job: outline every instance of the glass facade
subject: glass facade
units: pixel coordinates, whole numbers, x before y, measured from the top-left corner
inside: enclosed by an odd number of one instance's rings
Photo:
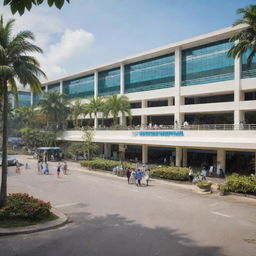
[[[255,55],[252,61],[252,63],[250,67],[247,66],[247,59],[250,53],[249,49],[244,55],[243,53],[242,60],[242,78],[247,78],[256,77],[256,57]]]
[[[173,53],[166,55],[147,60],[146,60],[131,64],[125,66],[125,93],[136,92],[165,88],[174,87],[174,76],[175,72],[174,70],[175,62],[175,58]]]
[[[42,99],[44,91],[45,91],[45,87],[42,87],[42,89],[43,93],[38,93],[40,94],[36,93],[38,94],[34,93],[33,94],[33,105],[34,105],[38,104],[41,99]]]
[[[98,95],[101,96],[107,95],[116,94],[120,93],[120,68],[116,68],[118,69],[114,69],[106,71],[99,72],[98,77]]]
[[[185,105],[196,104],[204,104],[211,103],[226,102],[230,102],[234,101],[234,94],[224,94],[222,95],[214,95],[210,96],[196,97],[185,97]]]
[[[148,107],[155,107],[168,106],[168,100],[159,100],[157,101],[148,101],[147,104]]]
[[[19,105],[19,106],[23,107],[27,107],[31,105],[31,96],[30,92],[19,91],[18,93]]]
[[[63,86],[63,90],[64,94],[66,94],[69,99],[76,98],[82,98],[90,97],[94,96],[94,75],[89,75],[91,76],[87,76],[71,80],[67,81],[64,81]]]
[[[52,84],[48,85],[48,91],[60,91],[60,83],[55,83],[57,84]]]
[[[229,49],[233,43],[226,40],[220,41],[188,49],[182,51],[182,86],[187,86],[201,84],[223,81],[230,80],[234,80],[234,58],[227,58],[227,53]]]

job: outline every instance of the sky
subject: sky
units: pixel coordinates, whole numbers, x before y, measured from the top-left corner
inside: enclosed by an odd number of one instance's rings
[[[50,8],[45,4],[39,7],[35,7],[21,17],[17,14],[13,16],[8,7],[3,7],[2,0],[0,0],[0,14],[3,14],[5,19],[16,18],[14,33],[23,30],[30,30],[35,34],[36,42],[44,51],[43,55],[36,55],[43,70],[47,75],[49,81],[99,65],[113,61],[148,50],[185,39],[210,32],[230,26],[240,16],[236,14],[236,10],[252,4],[256,4],[256,0],[132,0],[70,0],[70,4],[66,3],[61,10],[54,7]]]

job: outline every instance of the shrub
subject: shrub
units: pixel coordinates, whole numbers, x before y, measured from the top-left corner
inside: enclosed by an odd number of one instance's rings
[[[185,181],[189,180],[189,170],[188,168],[176,167],[156,167],[152,169],[152,176],[158,177],[160,178],[174,180]]]
[[[80,163],[82,167],[86,167],[92,169],[99,169],[103,170],[112,171],[114,167],[120,165],[120,161],[108,160],[99,158],[95,158],[97,159],[82,161],[80,161]],[[133,164],[128,162],[124,162],[122,163],[124,168],[134,168]]]
[[[206,190],[211,188],[212,183],[208,181],[199,181],[197,184],[197,186],[201,189],[205,189]]]
[[[7,204],[1,208],[0,209],[0,217],[4,219],[20,219],[37,220],[41,220],[46,218],[50,216],[51,212],[50,213],[51,206],[49,202],[48,203],[33,197],[27,194],[23,193],[14,193],[8,195]]]
[[[227,177],[225,185],[225,190],[229,192],[233,192],[240,193],[256,195],[256,176],[252,176],[238,175],[237,173],[233,173],[232,175]]]

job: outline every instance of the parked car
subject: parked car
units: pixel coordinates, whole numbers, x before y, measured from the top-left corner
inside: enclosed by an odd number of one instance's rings
[[[16,165],[16,160],[17,162],[16,158],[12,157],[14,156],[9,155],[7,156],[8,166],[12,166]],[[0,152],[0,167],[2,164],[2,155]]]

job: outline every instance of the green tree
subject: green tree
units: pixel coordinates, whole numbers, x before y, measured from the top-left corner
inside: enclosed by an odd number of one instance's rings
[[[46,1],[42,0],[4,0],[4,5],[10,5],[10,9],[14,15],[17,11],[22,16],[25,11],[26,8],[29,12],[34,4],[36,6],[40,5]],[[51,7],[54,3],[57,8],[61,9],[64,4],[65,0],[47,0],[48,4]],[[66,0],[66,2],[70,3],[70,0]]]
[[[81,115],[86,116],[88,113],[88,109],[86,104],[82,104],[81,101],[82,100],[76,100],[74,104],[70,106],[71,110],[70,109],[71,114],[71,118],[73,122],[75,128],[76,128],[80,127],[82,123],[82,119],[78,117],[81,117]]]
[[[35,119],[36,111],[32,108],[34,107],[27,107],[23,106],[25,107],[20,107],[16,108],[14,112],[15,112],[15,119],[16,123],[20,123],[22,125],[20,126],[26,127],[33,128],[35,124]]]
[[[93,154],[97,152],[98,150],[98,146],[94,141],[94,136],[93,129],[87,128],[82,130],[84,131],[84,132],[83,139],[84,139],[82,147],[83,149],[83,154],[86,155],[88,161],[89,160],[90,160]]]
[[[46,78],[46,76],[40,68],[40,66],[36,58],[29,55],[30,53],[37,52],[42,53],[42,49],[33,44],[34,36],[30,31],[22,31],[13,36],[12,32],[14,23],[13,19],[4,24],[3,17],[1,15],[0,24],[0,97],[2,97],[2,114],[3,130],[2,134],[3,139],[2,144],[2,176],[0,198],[0,205],[5,205],[7,198],[7,155],[8,123],[8,85],[17,100],[17,91],[16,80],[25,87],[25,86],[29,85],[32,92],[41,92],[41,84],[39,80],[40,75]]]
[[[39,101],[38,105],[41,111],[47,118],[47,129],[53,130],[57,133],[57,130],[63,130],[67,121],[67,118],[70,112],[67,101],[64,94],[59,93],[61,92],[55,91],[49,91],[44,94],[43,98]]]
[[[125,116],[129,116],[127,117],[131,118],[131,111],[130,104],[128,98],[124,95],[119,95],[116,94],[112,95],[107,98],[105,107],[106,107],[108,114],[112,116],[114,121],[114,125],[117,125],[118,121],[118,116],[120,112],[123,117]]]
[[[242,19],[240,19],[235,22],[234,22],[233,26],[242,25],[247,25],[242,29],[235,33],[229,40],[236,43],[230,48],[228,52],[228,56],[233,58],[237,57],[241,57],[248,49],[249,53],[247,60],[247,64],[249,68],[250,67],[252,63],[253,58],[256,54],[256,5],[251,5],[247,7],[236,10],[238,14],[242,14]]]
[[[97,120],[98,113],[102,111],[102,106],[104,105],[103,98],[101,97],[97,97],[95,98],[91,98],[87,108],[88,110],[88,114],[90,115],[90,119],[92,119],[92,114],[93,114],[95,119]]]

